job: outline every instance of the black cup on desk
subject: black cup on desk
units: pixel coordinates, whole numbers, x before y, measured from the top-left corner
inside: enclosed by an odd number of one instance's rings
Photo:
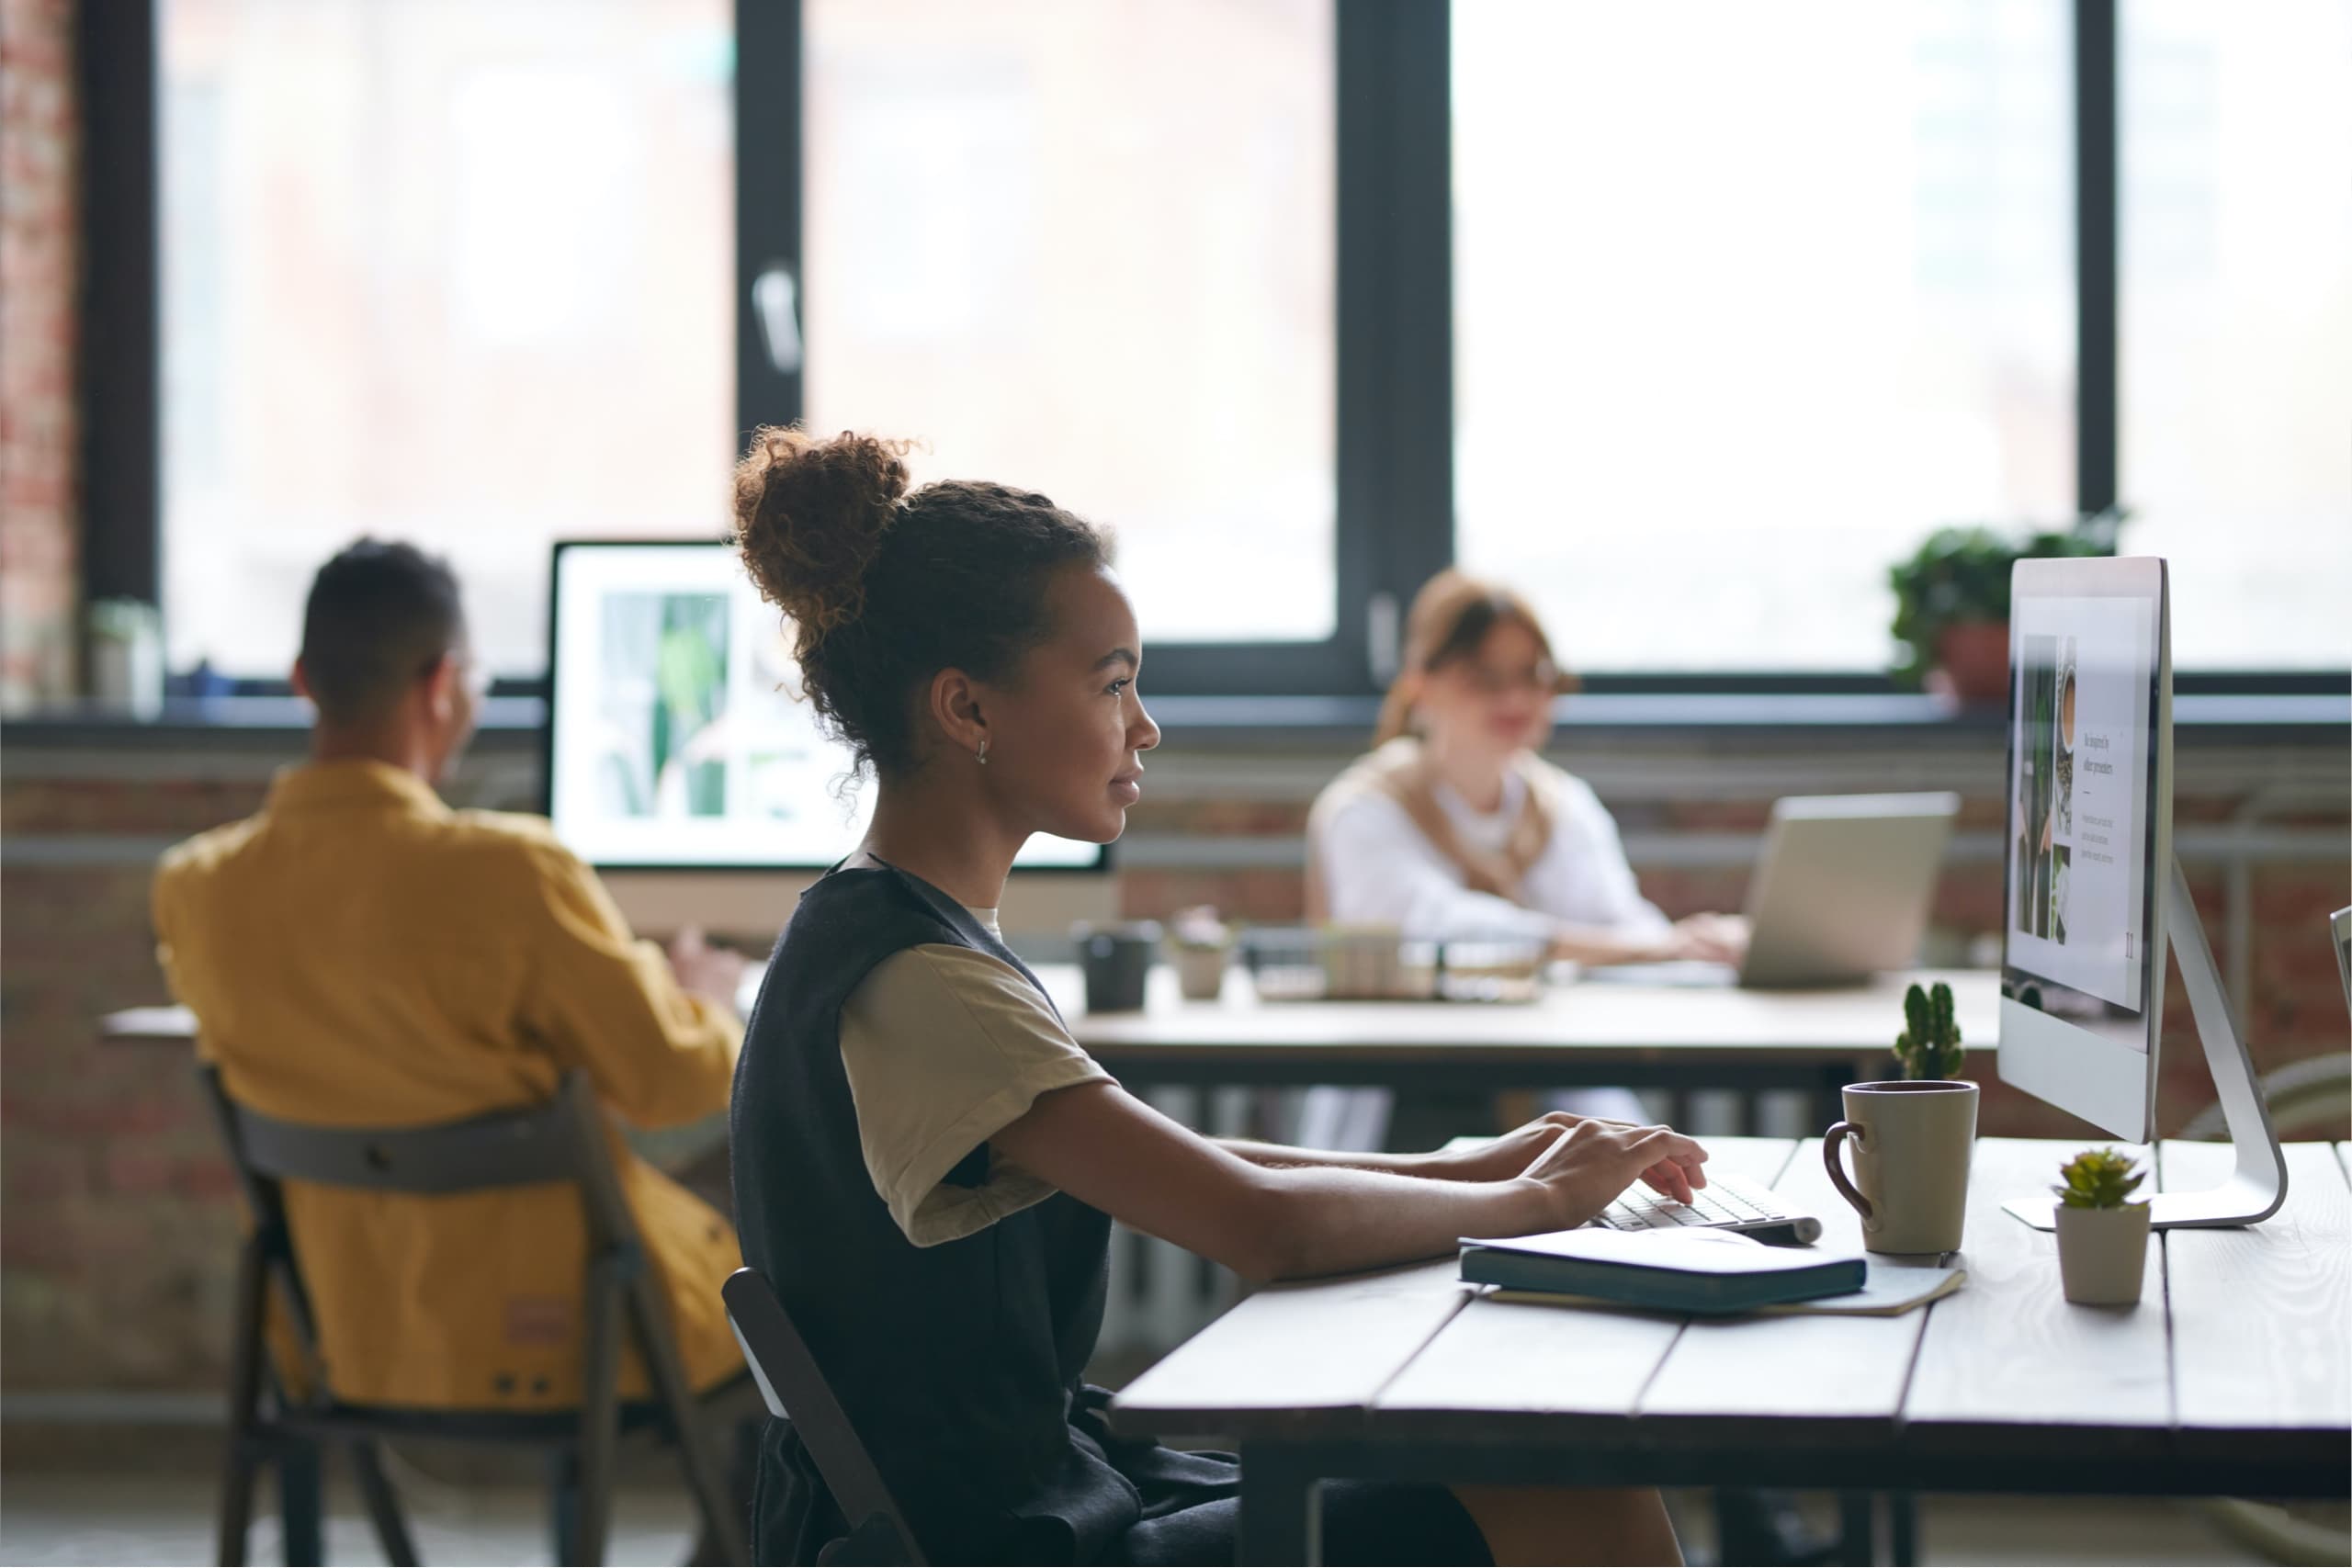
[[[1072,935],[1084,982],[1085,1006],[1088,1012],[1136,1011],[1145,1006],[1147,978],[1160,941],[1160,927],[1154,921],[1101,924],[1080,923],[1073,927]]]

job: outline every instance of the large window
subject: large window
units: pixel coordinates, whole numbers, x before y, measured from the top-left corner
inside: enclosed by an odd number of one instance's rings
[[[804,0],[806,412],[813,429],[857,427],[924,439],[917,476],[986,478],[1033,488],[1119,531],[1123,574],[1153,641],[1321,641],[1335,631],[1334,23],[1331,0],[995,0],[977,6],[930,0]]]
[[[410,539],[451,555],[465,579],[478,642],[493,669],[531,672],[543,666],[548,540],[563,535],[712,534],[723,526],[733,417],[729,6],[721,0],[164,0],[159,11],[163,387],[163,586],[170,660],[247,676],[281,673],[296,649],[302,592],[320,560],[361,533]]]
[[[1939,523],[2064,519],[2074,511],[2074,292],[2067,8],[2039,0],[1889,5],[1871,0],[1761,6],[1732,0],[1660,7],[1481,0],[1453,6],[1457,545],[1465,565],[1523,583],[1552,619],[1566,659],[1589,668],[1879,670],[1888,658],[1886,567]]]
[[[1116,530],[1161,694],[1369,694],[1389,672],[1397,607],[1449,560],[1524,586],[1580,671],[1733,685],[1876,683],[1891,661],[1889,566],[1942,524],[2050,525],[2115,500],[2137,513],[2123,544],[2176,562],[2177,664],[2192,671],[2341,669],[2352,557],[2352,0],[1688,0],[1675,6],[1486,0],[111,0],[83,11],[87,55],[157,112],[93,139],[90,592],[159,599],[172,667],[266,679],[284,671],[316,562],[362,532],[415,539],[457,559],[488,660],[510,677],[541,670],[549,539],[717,534],[745,425],[785,419],[915,438],[917,478],[979,477],[1033,488]]]
[[[2126,546],[2172,559],[2176,663],[2186,668],[2342,666],[2352,660],[2352,5],[2343,0],[2267,0],[2256,6],[2215,6],[2198,0],[2126,0],[2120,10],[2120,478],[2122,498],[2140,513]]]

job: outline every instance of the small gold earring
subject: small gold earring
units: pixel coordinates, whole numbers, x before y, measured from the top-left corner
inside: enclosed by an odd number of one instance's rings
[[[988,758],[989,740],[984,737],[979,742],[976,754],[977,762],[980,765],[986,765]]]

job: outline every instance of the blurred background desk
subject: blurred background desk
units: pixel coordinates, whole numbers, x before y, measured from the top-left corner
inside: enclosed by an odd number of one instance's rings
[[[1914,979],[1950,982],[1968,1047],[1982,1060],[1996,1045],[1998,976],[1978,970],[1891,976],[1870,987],[1784,991],[1622,983],[1552,986],[1533,1003],[1259,1001],[1244,974],[1229,973],[1224,996],[1215,1003],[1182,1000],[1167,966],[1154,968],[1144,1010],[1089,1014],[1076,965],[1042,964],[1035,969],[1080,1044],[1120,1078],[1145,1086],[1297,1087],[1340,1083],[1476,1093],[1613,1083],[1665,1090],[1678,1100],[1694,1089],[1804,1090],[1816,1128],[1838,1119],[1843,1083],[1889,1075],[1888,1047],[1902,1024],[1902,991]],[[195,1022],[184,1008],[145,1006],[107,1015],[100,1034],[107,1043],[193,1043]]]
[[[1869,987],[1782,991],[1615,982],[1550,987],[1533,1002],[1259,1001],[1243,974],[1229,974],[1224,995],[1216,1002],[1186,1002],[1178,996],[1172,972],[1155,968],[1143,1011],[1088,1014],[1075,967],[1046,965],[1037,970],[1080,1043],[1115,1075],[1138,1085],[1299,1086],[1333,1083],[1477,1092],[1611,1084],[1666,1090],[1678,1124],[1690,1090],[1743,1089],[1749,1109],[1736,1132],[1755,1132],[1754,1095],[1773,1089],[1801,1090],[1808,1097],[1807,1122],[1816,1130],[1838,1119],[1843,1083],[1891,1075],[1890,1044],[1901,1027],[1903,989],[1914,980],[1950,982],[1968,1048],[1990,1055],[1997,1032],[1997,975],[1985,970],[1890,976]]]

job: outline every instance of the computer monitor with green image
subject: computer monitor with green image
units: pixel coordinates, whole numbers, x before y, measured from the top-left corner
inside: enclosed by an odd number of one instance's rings
[[[548,815],[564,843],[602,871],[815,871],[840,860],[860,841],[872,807],[873,786],[848,788],[849,750],[820,731],[813,710],[800,698],[788,627],[752,586],[732,547],[719,542],[566,542],[554,546],[549,608],[549,680],[545,742]],[[1104,846],[1039,835],[1023,850],[1016,867],[1094,872],[1106,864]]]

